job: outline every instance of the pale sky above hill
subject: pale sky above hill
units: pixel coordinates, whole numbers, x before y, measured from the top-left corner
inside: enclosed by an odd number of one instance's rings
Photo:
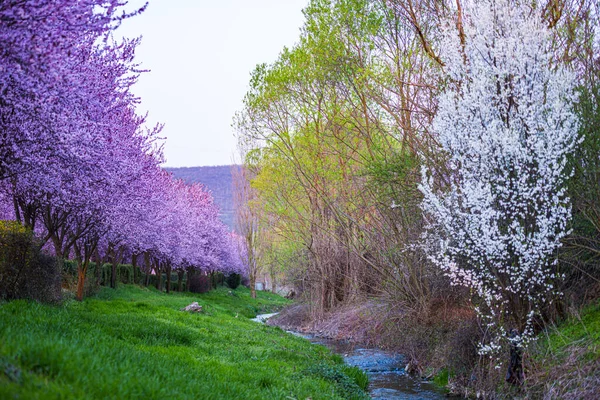
[[[136,55],[143,68],[152,70],[143,74],[133,91],[142,98],[140,112],[149,112],[150,125],[160,122],[164,123],[163,136],[167,137],[165,146],[166,166],[174,167],[230,164],[235,150],[235,142],[231,125],[234,112],[241,110],[243,97],[248,88],[250,73],[258,63],[272,63],[285,46],[292,47],[298,40],[303,20],[302,9],[308,4],[308,0],[149,0],[150,4],[146,12],[123,23],[116,36],[136,37],[144,36]],[[128,8],[143,5],[145,0],[130,0]]]

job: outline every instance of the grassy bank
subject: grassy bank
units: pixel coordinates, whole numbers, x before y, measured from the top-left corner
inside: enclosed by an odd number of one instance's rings
[[[358,373],[342,364],[342,360],[323,347],[314,346],[279,329],[255,323],[247,319],[258,313],[275,311],[289,302],[270,293],[259,293],[258,299],[251,299],[247,289],[220,289],[202,295],[182,294],[166,294],[133,286],[125,286],[115,290],[103,288],[98,295],[83,302],[68,301],[58,307],[23,301],[0,304],[0,398],[52,399],[57,398],[104,398],[118,399],[129,398],[260,399],[323,399],[360,398],[362,393],[348,376]],[[189,314],[178,310],[196,300],[205,310],[200,314]],[[322,370],[335,373],[318,374]]]
[[[600,388],[600,301],[572,315],[568,320],[548,329],[541,336],[539,341],[532,350],[531,369],[528,378],[528,392],[534,397],[570,399],[597,399]]]
[[[430,378],[438,385],[456,394],[502,399],[553,399],[598,400],[600,391],[600,301],[578,311],[573,311],[571,317],[542,331],[526,353],[524,359],[526,381],[524,387],[515,387],[505,383],[506,364],[509,359],[508,351],[501,354],[502,367],[498,370],[492,367],[496,364],[476,355],[476,351],[480,330],[472,314],[466,308],[442,309],[419,321],[409,314],[394,313],[381,304],[372,302],[350,307],[341,307],[327,314],[319,321],[311,320],[307,305],[294,304],[269,322],[290,329],[304,329],[328,336],[346,339],[394,350],[406,355],[413,372],[423,377]]]

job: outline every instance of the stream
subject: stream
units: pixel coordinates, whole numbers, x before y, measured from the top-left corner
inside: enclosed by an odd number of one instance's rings
[[[406,373],[405,368],[406,363],[404,356],[379,349],[367,348],[341,340],[330,339],[289,331],[294,335],[308,339],[312,343],[326,346],[332,351],[343,356],[347,364],[359,367],[366,372],[369,378],[369,395],[374,399],[431,400],[447,399],[445,393],[432,383],[421,380]],[[263,314],[256,317],[253,321],[264,322],[275,314]]]

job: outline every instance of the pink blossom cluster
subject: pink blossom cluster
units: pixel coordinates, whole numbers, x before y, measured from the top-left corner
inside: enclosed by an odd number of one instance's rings
[[[160,164],[163,160],[159,126],[146,128],[146,117],[135,112],[139,100],[130,91],[142,71],[134,58],[139,39],[114,41],[111,34],[124,20],[141,12],[144,8],[128,12],[122,0],[8,0],[0,3],[0,212],[21,222],[38,233],[41,243],[52,249],[58,257],[74,256],[83,272],[92,258],[102,261],[110,257],[144,254],[154,267],[161,265],[241,272],[243,268],[235,242],[218,217],[218,211],[209,192],[199,185],[186,186],[161,169]]]

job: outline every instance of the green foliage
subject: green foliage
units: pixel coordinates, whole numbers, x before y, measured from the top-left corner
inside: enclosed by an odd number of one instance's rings
[[[32,232],[15,221],[0,221],[0,299],[31,299],[46,302],[56,302],[61,300],[61,274],[54,258],[40,253],[39,247]]]
[[[369,381],[368,375],[360,368],[355,366],[343,365],[342,368],[343,373],[352,379],[361,390],[365,391],[368,389]]]
[[[228,275],[226,279],[226,283],[228,287],[235,290],[236,289],[240,286],[241,282],[241,275],[239,274],[233,273]]]
[[[569,185],[570,196],[573,203],[573,234],[571,238],[585,253],[577,254],[586,260],[600,251],[600,229],[597,223],[597,217],[600,210],[600,159],[598,155],[600,151],[600,85],[596,85],[589,88],[581,87],[579,102],[575,105],[581,124],[579,133],[581,142],[572,156],[569,160],[569,165],[573,172]],[[591,250],[593,254],[586,254]]]
[[[405,205],[408,202],[416,209],[422,197],[417,188],[416,182],[420,180],[420,167],[417,155],[408,151],[395,150],[392,154],[386,155],[382,154],[377,158],[372,160],[365,168],[366,174],[371,181],[373,187],[381,197],[381,201],[388,201],[392,199]]]
[[[539,335],[539,341],[531,348],[530,377],[527,383],[528,398],[560,398],[587,399],[597,398],[600,381],[600,302],[596,302],[580,311],[556,326],[547,328],[544,332]]]
[[[213,286],[211,277],[203,274],[197,274],[189,278],[190,282],[190,292],[195,293],[206,293],[211,290]]]
[[[177,290],[178,282],[178,277],[177,273],[171,273],[171,290]],[[161,290],[166,290],[167,280],[167,274],[162,272],[161,277]],[[157,279],[158,279],[157,275],[151,274],[149,277],[149,285],[156,287]],[[141,284],[144,280],[145,275],[140,272],[139,273],[138,283]],[[184,285],[186,279],[184,279]]]
[[[382,286],[397,288],[406,292],[401,301],[422,302],[421,293],[427,291],[422,257],[406,250],[418,236],[422,225],[417,184],[420,179],[418,154],[424,154],[428,141],[423,136],[423,127],[429,123],[427,105],[419,102],[437,90],[420,84],[412,86],[407,80],[420,75],[428,62],[424,61],[405,21],[384,3],[361,0],[322,1],[312,0],[304,10],[305,22],[299,41],[292,49],[284,49],[276,63],[258,65],[251,77],[250,89],[244,100],[244,109],[236,117],[239,144],[244,150],[244,165],[257,174],[251,183],[257,194],[254,204],[264,215],[258,229],[269,239],[260,251],[262,263],[273,273],[285,271],[287,280],[295,285],[299,292],[311,293],[315,312],[323,311],[360,296],[383,292]],[[405,254],[402,259],[387,256],[386,251],[397,248]],[[411,270],[398,272],[398,265]],[[388,207],[394,202],[402,208]]]
[[[440,387],[445,388],[448,386],[449,380],[449,371],[447,368],[443,368],[434,376],[433,381],[436,385]]]
[[[107,263],[99,267],[95,262],[90,262],[87,270],[86,277],[85,292],[86,296],[93,295],[98,291],[100,286],[109,286],[112,272],[112,265]],[[128,264],[117,264],[117,282],[123,284],[142,284],[144,279],[144,275],[139,267]],[[63,286],[68,288],[74,290],[77,280],[77,263],[73,260],[63,260]],[[155,284],[155,276],[151,274],[150,281],[151,284]],[[173,274],[175,283],[177,279],[177,275]],[[163,284],[166,280],[165,275],[163,277]]]
[[[579,343],[582,347],[586,349],[586,357],[600,357],[600,302],[585,308],[579,313],[570,317],[569,319],[560,324],[554,329],[550,329],[549,335],[543,338],[541,342],[542,347],[547,351],[554,354],[562,354],[571,346],[575,343]]]
[[[257,299],[251,299],[249,289],[237,288],[238,297],[228,296],[229,289],[219,288],[203,295],[171,294],[127,285],[116,289],[102,288],[97,296],[81,302],[70,301],[57,308],[23,301],[0,304],[0,398],[52,398],[75,399],[136,398],[259,399],[349,399],[343,386],[318,376],[302,376],[297,372],[318,363],[324,367],[340,368],[328,350],[278,329],[250,321],[247,317],[254,316],[257,311],[264,312],[275,310],[290,302],[271,293],[258,292]],[[198,301],[206,311],[200,314],[186,313],[178,310],[194,301]],[[346,375],[335,375],[338,381],[352,381]]]
[[[30,268],[35,256],[32,248],[33,242],[33,234],[16,221],[0,221],[0,298],[20,298],[18,293],[24,271]]]
[[[223,273],[221,272],[213,272],[209,274],[210,278],[212,289],[216,289],[219,286],[223,286],[225,283],[225,277]]]
[[[369,399],[364,390],[368,387],[368,378],[365,372],[356,367],[353,367],[341,364],[334,365],[320,363],[311,366],[305,370],[305,374],[314,376],[335,384],[345,399]]]

